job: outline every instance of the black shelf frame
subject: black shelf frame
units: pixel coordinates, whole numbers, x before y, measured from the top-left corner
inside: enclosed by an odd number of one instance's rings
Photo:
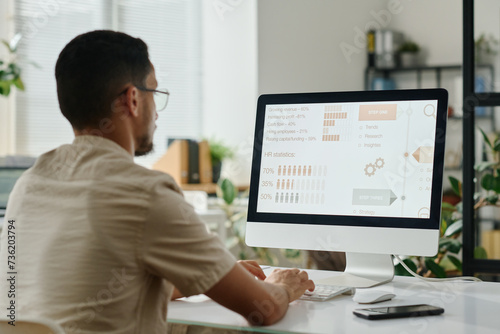
[[[442,71],[451,70],[461,70],[462,66],[460,65],[438,65],[434,66],[423,66],[407,67],[385,68],[379,68],[373,67],[365,69],[365,90],[370,90],[370,74],[382,73],[384,78],[390,78],[391,73],[406,72],[415,72],[417,79],[417,87],[418,89],[422,88],[422,73],[427,71],[431,71],[435,72],[436,78],[436,87],[441,87],[441,75]]]
[[[419,66],[409,67],[384,68],[370,67],[365,69],[364,78],[364,82],[365,90],[370,90],[370,77],[376,74],[382,74],[384,78],[390,78],[392,73],[413,72],[417,73],[416,74],[416,79],[418,89],[422,88],[422,72],[435,72],[436,87],[440,88],[441,84],[442,72],[447,71],[453,70],[458,71],[463,70],[463,66],[459,64],[449,64],[447,65]],[[476,66],[479,68],[483,68],[489,71],[490,78],[494,79],[494,69],[493,65],[489,64],[480,64]],[[490,96],[492,93],[481,93],[481,95],[486,95]]]
[[[479,243],[479,223],[475,214],[474,205],[475,180],[476,176],[474,169],[475,145],[475,107],[480,106],[500,106],[500,93],[491,92],[478,94],[475,93],[475,85],[474,32],[474,0],[463,0],[463,95],[464,99],[463,104],[463,180],[462,184],[463,198],[463,275],[473,275],[481,273],[492,274],[500,274],[500,260],[496,260],[474,259],[474,249]]]

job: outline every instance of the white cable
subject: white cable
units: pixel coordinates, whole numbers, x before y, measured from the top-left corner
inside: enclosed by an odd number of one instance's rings
[[[433,278],[423,277],[417,274],[410,269],[403,261],[398,255],[393,254],[393,255],[404,268],[413,276],[417,278],[421,279],[425,281],[436,282],[453,281],[474,282],[482,282],[482,280],[476,277],[467,276],[448,278]]]

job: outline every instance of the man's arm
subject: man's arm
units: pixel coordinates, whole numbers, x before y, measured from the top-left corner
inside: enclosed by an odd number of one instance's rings
[[[298,269],[277,269],[263,281],[256,280],[252,275],[239,264],[236,264],[225,276],[210,289],[205,294],[209,297],[223,306],[240,314],[247,319],[250,324],[255,325],[269,325],[274,323],[281,319],[286,312],[290,302],[300,297],[307,289],[314,290],[314,283],[308,279],[307,273]]]
[[[258,279],[263,280],[267,279],[265,274],[257,262],[253,260],[238,260],[237,262],[243,266],[246,270]],[[176,299],[184,297],[184,296],[175,286],[172,294],[171,299],[172,300],[176,300]]]

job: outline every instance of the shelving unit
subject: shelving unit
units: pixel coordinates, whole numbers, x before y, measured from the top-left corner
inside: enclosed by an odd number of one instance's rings
[[[364,82],[365,90],[370,90],[371,83],[372,79],[378,77],[389,78],[393,78],[396,73],[414,73],[416,77],[416,85],[418,89],[422,88],[422,81],[423,73],[430,72],[434,72],[435,78],[435,87],[442,87],[442,76],[443,72],[455,72],[460,75],[463,68],[462,64],[449,64],[445,65],[423,66],[387,68],[379,68],[369,67],[364,70]],[[476,115],[476,119],[483,119],[488,121],[491,126],[491,131],[495,131],[495,115],[492,107],[483,115]],[[485,72],[492,82],[495,76],[494,66],[490,64],[481,64],[476,67],[481,70],[484,75]],[[463,116],[457,116],[453,115],[448,118],[449,121],[461,122],[463,120]],[[450,172],[454,172],[462,170],[462,167],[457,167],[447,167],[446,170]]]
[[[408,67],[384,68],[379,68],[369,67],[365,69],[364,78],[364,82],[365,90],[370,90],[370,84],[371,80],[375,75],[380,74],[385,78],[390,78],[392,74],[397,73],[411,72],[415,72],[416,76],[417,88],[422,88],[422,73],[427,72],[435,72],[435,77],[436,87],[441,87],[442,72],[447,71],[458,71],[462,70],[462,65],[458,64],[453,64],[449,65],[422,66]],[[493,65],[489,64],[481,64],[476,66],[489,72],[490,78],[494,78],[494,69]]]
[[[463,271],[464,275],[473,275],[479,273],[496,274],[497,279],[500,272],[500,260],[484,259],[476,259],[474,256],[474,251],[479,242],[479,220],[474,209],[474,194],[476,190],[476,176],[474,168],[475,146],[475,108],[479,106],[493,107],[494,106],[500,106],[500,93],[493,93],[479,94],[475,93],[474,28],[474,0],[463,0],[463,95],[464,99],[463,138],[463,181],[462,185],[463,195]]]
[[[427,66],[405,67],[389,68],[391,69],[381,68],[365,68],[365,77],[364,82],[365,86],[365,90],[370,90],[370,78],[378,74],[382,74],[384,78],[390,78],[393,73],[411,72],[415,72],[417,84],[417,88],[422,88],[422,73],[432,71],[430,72],[435,72],[436,80],[436,87],[441,87],[441,77],[442,71],[453,70],[461,70],[462,66],[460,65],[443,65],[439,66]]]

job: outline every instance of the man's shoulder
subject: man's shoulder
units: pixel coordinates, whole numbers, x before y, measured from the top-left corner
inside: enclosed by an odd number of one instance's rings
[[[153,187],[160,184],[172,189],[178,192],[182,192],[180,188],[177,184],[172,176],[161,171],[155,170],[150,169],[142,166],[135,163],[132,163],[127,170],[126,174],[131,175],[136,175],[136,180],[148,186]]]
[[[72,145],[70,144],[61,146],[40,156],[35,164],[31,169],[29,174],[34,174],[45,178],[56,179],[59,181],[92,181],[97,182],[103,185],[108,184],[119,184],[132,186],[137,189],[150,190],[160,185],[164,188],[170,189],[181,194],[181,190],[172,177],[164,172],[150,169],[135,163],[133,159],[114,147],[101,147],[94,145]]]

